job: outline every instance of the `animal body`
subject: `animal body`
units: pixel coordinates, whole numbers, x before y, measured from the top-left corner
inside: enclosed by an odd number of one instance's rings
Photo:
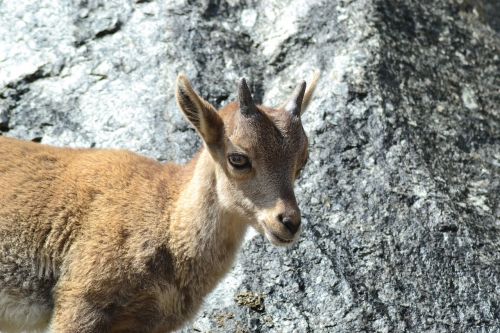
[[[255,105],[244,78],[238,84],[238,100],[218,111],[196,94],[186,76],[180,75],[177,80],[176,96],[179,107],[203,139],[204,147],[187,165],[163,164],[127,151],[111,150],[57,148],[0,136],[0,332],[41,331],[47,329],[55,333],[170,332],[180,327],[195,315],[204,298],[229,269],[248,225],[254,227],[276,245],[291,245],[300,233],[300,213],[292,186],[307,160],[307,140],[300,117],[310,100],[317,78],[306,91],[305,82],[301,83],[284,106],[276,109]]]

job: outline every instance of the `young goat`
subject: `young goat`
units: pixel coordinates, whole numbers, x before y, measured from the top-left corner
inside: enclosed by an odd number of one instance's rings
[[[0,137],[0,332],[38,331],[48,328],[55,333],[154,332],[169,332],[178,328],[195,314],[203,299],[229,269],[248,225],[252,226],[276,245],[290,245],[299,235],[301,218],[292,185],[307,161],[307,140],[300,118],[312,95],[318,75],[306,92],[304,82],[299,85],[288,102],[283,107],[276,109],[255,105],[244,78],[239,82],[238,101],[231,103],[219,111],[196,94],[185,76],[179,75],[176,93],[178,105],[204,141],[204,146],[188,165],[162,164],[126,151],[57,148]]]

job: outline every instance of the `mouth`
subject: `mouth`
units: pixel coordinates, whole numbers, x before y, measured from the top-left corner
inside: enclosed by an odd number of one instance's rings
[[[265,228],[265,234],[268,239],[273,245],[280,246],[287,246],[292,245],[295,241],[297,239],[285,239],[268,230],[269,229]]]

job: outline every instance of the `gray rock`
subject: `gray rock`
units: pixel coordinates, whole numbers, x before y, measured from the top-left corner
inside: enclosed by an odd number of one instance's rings
[[[235,82],[240,75],[248,78],[257,99],[274,106],[282,102],[295,84],[319,67],[323,76],[304,122],[311,141],[310,161],[296,188],[306,226],[301,241],[291,249],[275,249],[262,238],[250,232],[234,269],[208,299],[202,313],[183,331],[226,332],[500,332],[500,207],[500,103],[498,15],[492,14],[497,2],[443,0],[435,2],[374,0],[330,1],[222,1],[206,0],[195,4],[190,1],[1,1],[0,5],[0,130],[3,134],[56,145],[125,148],[162,160],[187,161],[201,144],[175,107],[173,82],[178,72],[185,71],[205,98],[218,107],[235,98]]]

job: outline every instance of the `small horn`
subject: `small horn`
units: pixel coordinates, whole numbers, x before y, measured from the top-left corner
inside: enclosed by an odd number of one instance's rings
[[[291,113],[295,116],[300,116],[301,112],[302,103],[304,96],[306,86],[306,82],[302,81],[295,89],[291,97],[285,106],[285,110]]]
[[[256,110],[255,104],[252,98],[251,93],[245,79],[241,77],[239,84],[238,94],[238,98],[240,106],[240,110],[243,115],[248,116],[249,116],[255,113],[255,108]]]

